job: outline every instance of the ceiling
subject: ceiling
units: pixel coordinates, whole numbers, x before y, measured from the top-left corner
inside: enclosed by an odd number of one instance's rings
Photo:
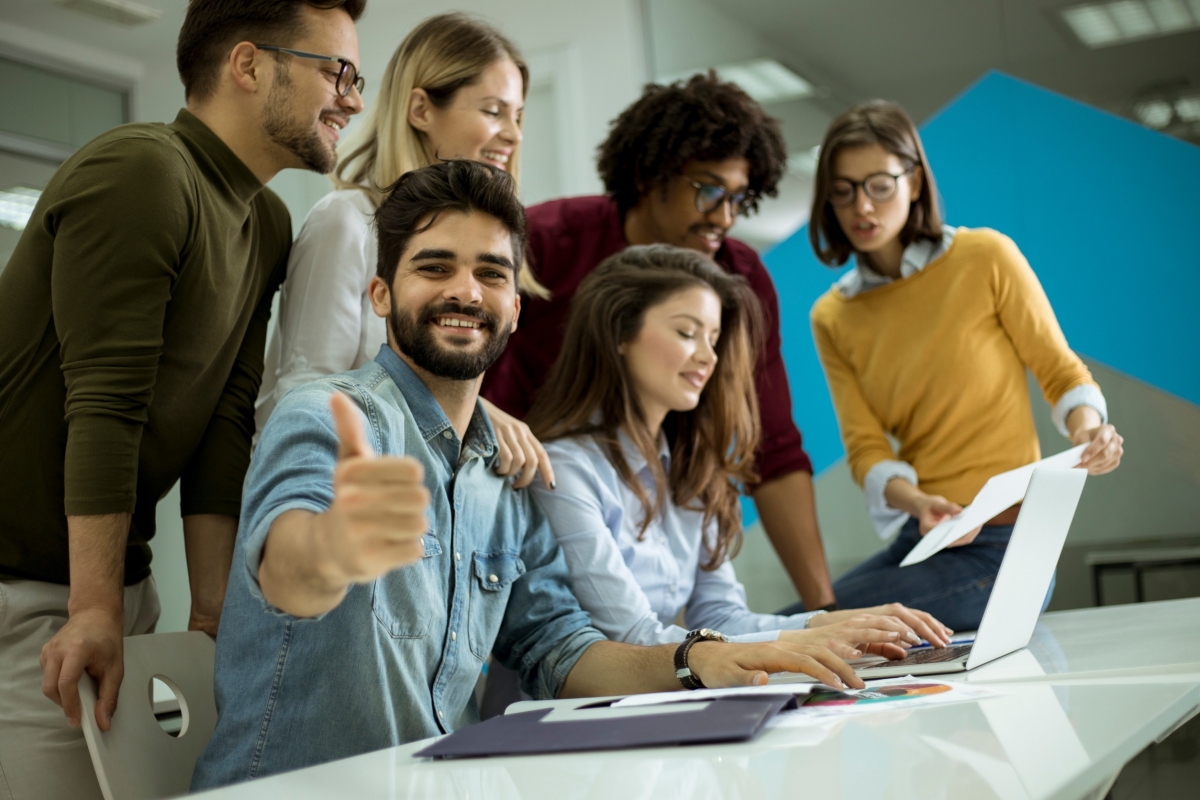
[[[809,100],[833,115],[856,101],[877,97],[898,101],[919,121],[929,116],[989,69],[996,69],[1114,113],[1129,116],[1138,94],[1159,85],[1183,81],[1200,93],[1200,30],[1091,50],[1082,45],[1060,19],[1060,10],[1081,0],[750,0],[707,0],[710,4],[747,27],[772,46],[778,58],[824,90],[825,96]],[[793,151],[817,142],[788,141]]]

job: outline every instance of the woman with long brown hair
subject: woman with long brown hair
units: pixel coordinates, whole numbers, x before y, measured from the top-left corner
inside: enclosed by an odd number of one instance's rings
[[[553,492],[534,487],[567,559],[575,593],[596,627],[614,640],[646,645],[683,641],[688,631],[674,624],[681,611],[687,628],[709,628],[741,641],[782,640],[799,647],[827,648],[842,658],[855,658],[865,651],[901,658],[907,646],[925,638],[940,646],[950,633],[928,614],[898,606],[780,616],[750,612],[730,562],[742,539],[738,485],[755,480],[753,457],[761,433],[752,371],[761,338],[762,313],[753,291],[743,278],[729,274],[699,252],[661,245],[628,248],[604,261],[583,282],[575,294],[561,355],[527,420],[554,460],[559,487]]]

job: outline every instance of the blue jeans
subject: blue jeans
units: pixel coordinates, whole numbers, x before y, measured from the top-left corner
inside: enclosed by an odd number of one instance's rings
[[[920,539],[917,520],[910,518],[891,545],[852,569],[833,584],[834,593],[840,606],[845,609],[860,608],[895,602],[928,612],[955,631],[976,630],[980,622],[1013,529],[1012,525],[985,526],[971,544],[942,550],[924,561],[908,567],[899,567],[900,563]],[[803,604],[797,603],[777,613],[790,614],[803,611]],[[1049,603],[1054,587],[1053,579],[1043,605],[1043,612]]]

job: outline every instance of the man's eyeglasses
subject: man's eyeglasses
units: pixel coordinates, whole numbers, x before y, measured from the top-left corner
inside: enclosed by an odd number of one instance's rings
[[[728,204],[731,216],[736,216],[746,212],[749,204],[755,198],[755,193],[750,190],[733,193],[729,192],[724,186],[703,183],[684,177],[696,189],[695,204],[698,211],[705,214],[711,213],[723,204]]]
[[[353,87],[361,95],[365,86],[365,79],[359,75],[356,67],[345,58],[316,54],[275,46],[255,44],[256,48],[267,51],[284,53],[301,58],[335,62],[340,64],[340,69],[335,84],[338,94],[343,97],[347,96]]]
[[[836,208],[848,208],[856,202],[858,187],[862,187],[863,191],[869,199],[881,203],[889,201],[895,196],[898,185],[898,179],[913,172],[911,167],[899,174],[877,173],[867,176],[863,181],[852,181],[841,177],[831,182],[828,197],[830,203]]]

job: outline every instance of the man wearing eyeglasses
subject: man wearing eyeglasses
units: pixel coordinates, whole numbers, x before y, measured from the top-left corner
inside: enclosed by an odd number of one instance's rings
[[[780,348],[778,297],[765,267],[753,249],[727,235],[738,215],[755,213],[759,197],[773,196],[786,168],[786,148],[777,124],[742,89],[709,73],[669,86],[652,86],[617,118],[599,153],[599,168],[607,195],[556,200],[529,208],[529,263],[552,297],[526,299],[520,324],[500,361],[487,373],[482,393],[509,414],[525,416],[557,356],[572,295],[583,278],[604,259],[630,245],[664,243],[704,252],[729,272],[744,276],[759,297],[767,315],[768,339],[756,372],[763,436],[756,464],[762,482],[751,489],[761,520],[807,609],[830,608],[834,599],[814,509],[811,464],[791,416],[792,404]]]
[[[284,276],[292,233],[287,208],[264,184],[286,167],[330,172],[340,131],[362,107],[355,22],[366,0],[191,0],[176,52],[187,104],[171,124],[141,123],[115,128],[82,147],[60,167],[44,192],[0,280],[0,798],[98,798],[102,796],[80,728],[82,714],[94,713],[101,730],[109,729],[123,675],[123,636],[153,631],[160,609],[149,565],[157,502],[179,481],[192,602],[189,628],[215,635],[227,583],[252,435],[271,300]],[[97,681],[96,709],[82,709],[77,685],[85,672]]]

